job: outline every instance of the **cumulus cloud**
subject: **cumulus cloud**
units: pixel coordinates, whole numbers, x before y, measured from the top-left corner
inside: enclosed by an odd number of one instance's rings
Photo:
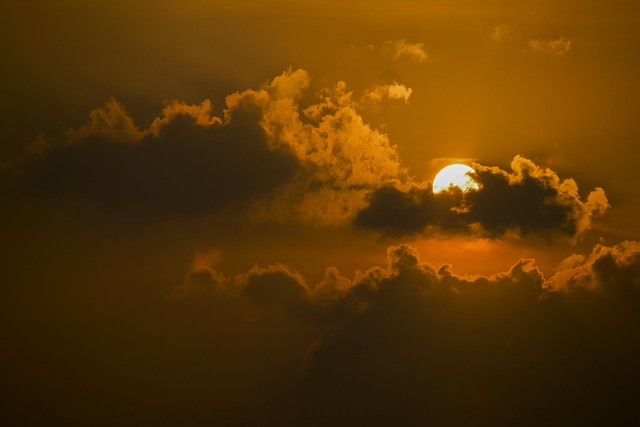
[[[270,143],[276,146],[285,146],[293,152],[304,165],[311,170],[314,180],[323,182],[337,188],[345,189],[375,185],[386,180],[395,179],[403,171],[395,147],[389,142],[388,137],[367,125],[357,111],[358,106],[344,82],[338,82],[335,87],[327,88],[321,93],[321,102],[302,108],[296,98],[309,84],[309,76],[303,69],[283,74],[272,83],[259,90],[249,90],[227,97],[227,104],[232,108],[246,102],[260,107],[262,114],[261,125],[269,137]],[[287,86],[287,92],[293,96],[281,96],[281,86]]]
[[[577,312],[576,301],[552,298],[540,300],[544,278],[530,260],[521,260],[508,272],[488,277],[461,277],[451,273],[448,266],[435,270],[417,260],[415,251],[406,246],[390,249],[390,262],[393,266],[377,283],[377,291],[369,294],[368,309],[353,320],[325,334],[316,350],[304,393],[303,412],[321,425],[332,417],[347,425],[356,419],[383,425],[400,420],[408,425],[429,421],[440,425],[517,423],[525,412],[533,424],[551,420],[559,421],[580,419],[586,421],[615,409],[628,414],[629,409],[605,389],[630,390],[631,382],[618,380],[629,370],[635,372],[633,356],[610,354],[622,348],[637,356],[639,349],[635,326],[618,329],[618,322],[631,321],[628,313],[621,315],[610,309],[594,293],[582,308],[589,312]],[[564,404],[548,410],[536,406],[544,395],[544,401],[560,399]],[[331,415],[318,411],[319,407],[333,407]],[[616,359],[625,367],[611,363]],[[595,406],[585,409],[585,402]]]
[[[14,184],[24,190],[50,196],[73,197],[96,202],[106,210],[150,216],[161,215],[200,215],[218,211],[233,203],[244,203],[267,194],[290,179],[299,167],[298,161],[290,151],[283,147],[271,147],[267,144],[265,132],[259,127],[259,112],[251,108],[237,108],[228,112],[225,122],[210,116],[210,106],[207,101],[197,107],[174,102],[167,105],[159,118],[153,121],[149,129],[139,130],[122,105],[112,99],[104,107],[91,112],[89,124],[67,131],[64,140],[55,143],[30,145],[39,155],[29,155],[20,166]]]
[[[573,43],[573,39],[563,36],[555,40],[537,39],[530,39],[528,42],[528,49],[533,52],[541,53],[559,57],[563,56],[571,50]]]
[[[556,272],[544,285],[548,292],[561,292],[568,293],[581,291],[612,292],[628,294],[630,292],[634,293],[636,297],[640,296],[640,243],[635,241],[625,241],[613,246],[606,246],[602,243],[595,246],[591,254],[587,257],[575,254],[565,259],[558,267]]]
[[[354,222],[356,226],[378,230],[391,235],[400,235],[420,232],[430,227],[436,231],[469,232],[500,236],[511,233],[522,235],[536,235],[548,238],[561,237],[575,239],[591,228],[591,218],[604,214],[609,206],[604,190],[597,188],[590,193],[586,201],[581,200],[576,182],[572,179],[561,179],[550,169],[541,167],[521,156],[516,156],[511,163],[511,173],[496,167],[489,167],[478,164],[473,165],[476,172],[474,178],[480,186],[480,190],[463,193],[454,190],[433,194],[430,186],[423,188],[414,186],[404,191],[393,186],[383,186],[370,194],[368,207],[359,212]]]
[[[475,164],[480,190],[464,194],[450,193],[433,195],[429,187],[412,181],[400,160],[397,149],[385,134],[366,123],[359,111],[361,103],[388,100],[408,101],[412,89],[396,82],[371,88],[357,101],[344,81],[318,91],[317,101],[302,100],[311,83],[311,77],[305,70],[288,70],[256,89],[249,89],[227,96],[221,116],[215,114],[210,100],[191,105],[176,101],[167,102],[159,115],[145,128],[138,127],[123,105],[111,98],[104,107],[91,111],[88,124],[67,131],[62,140],[57,141],[41,135],[27,147],[28,155],[16,174],[15,185],[43,194],[72,196],[94,201],[108,210],[149,215],[200,215],[221,211],[233,205],[260,221],[298,222],[317,225],[355,225],[393,235],[414,234],[429,228],[436,231],[478,232],[493,236],[508,234],[578,237],[591,227],[592,218],[603,214],[609,206],[604,191],[596,188],[583,202],[574,180],[559,178],[555,173],[519,156],[513,159],[510,172]]]
[[[167,294],[168,300],[185,301],[212,298],[221,300],[246,299],[268,309],[279,309],[292,316],[308,319],[321,319],[329,324],[362,315],[366,311],[375,309],[376,304],[387,304],[386,299],[398,292],[415,292],[421,299],[438,295],[446,295],[457,298],[464,294],[474,295],[479,292],[496,293],[506,292],[515,285],[536,301],[543,291],[544,278],[532,259],[519,260],[509,271],[489,276],[468,276],[455,274],[451,265],[445,264],[437,269],[421,260],[418,251],[410,245],[403,244],[398,246],[390,246],[387,251],[387,262],[385,266],[376,266],[364,271],[357,271],[352,278],[345,277],[335,266],[328,267],[321,282],[309,285],[301,274],[291,267],[283,264],[275,264],[264,267],[256,266],[233,277],[227,277],[219,271],[204,267],[195,267],[186,274],[184,282]]]
[[[58,193],[94,200],[107,209],[148,214],[205,214],[241,202],[251,207],[252,216],[262,219],[331,224],[347,224],[366,203],[366,193],[383,184],[406,178],[406,170],[402,166],[396,149],[385,135],[368,124],[359,113],[359,103],[343,81],[319,91],[317,102],[300,103],[311,82],[311,77],[304,69],[288,70],[256,89],[249,89],[229,95],[219,117],[208,99],[193,105],[174,100],[166,103],[159,115],[146,127],[137,126],[122,104],[114,99],[90,113],[88,123],[75,129],[70,129],[58,140],[41,135],[27,147],[27,156],[16,175],[18,183],[30,189],[51,194]],[[408,101],[412,89],[395,82],[375,87],[362,97],[371,103],[386,100]]]
[[[386,265],[373,267],[348,278],[331,266],[320,283],[308,285],[303,277],[289,266],[275,264],[264,268],[256,267],[229,280],[237,290],[231,300],[246,300],[264,309],[260,317],[279,312],[293,324],[316,325],[299,345],[307,350],[298,357],[306,362],[304,379],[296,385],[296,396],[281,406],[296,409],[279,413],[279,425],[327,425],[352,425],[357,420],[381,426],[400,419],[409,425],[433,422],[442,425],[475,423],[512,424],[526,413],[535,424],[553,419],[563,422],[578,419],[587,421],[615,409],[627,414],[630,410],[610,390],[632,390],[633,381],[620,380],[629,372],[635,372],[635,359],[640,353],[640,342],[637,338],[640,298],[625,299],[627,308],[621,311],[606,294],[619,295],[622,290],[638,290],[640,247],[638,242],[627,242],[609,247],[599,244],[588,258],[577,255],[561,264],[554,275],[547,280],[532,259],[520,259],[507,271],[488,276],[458,275],[449,263],[436,268],[422,261],[418,251],[409,245],[389,246]],[[543,411],[538,406],[541,399],[561,400],[563,404]],[[210,286],[211,274],[205,273],[205,282]],[[585,285],[585,280],[598,282],[597,286]]]
[[[228,280],[223,274],[213,269],[206,267],[197,267],[188,272],[183,283],[166,295],[166,299],[178,300],[195,297],[201,298],[206,297],[217,297],[222,295],[227,288]]]
[[[252,301],[264,307],[281,309],[295,314],[304,315],[303,309],[308,301],[308,290],[304,280],[300,274],[294,271],[288,266],[280,264],[276,264],[263,268],[257,266],[251,269],[247,274],[242,276],[237,280],[242,288],[242,295]]]
[[[159,116],[154,119],[147,130],[143,132],[157,136],[161,133],[163,127],[169,125],[175,120],[181,117],[188,117],[193,120],[195,124],[205,128],[214,125],[224,125],[223,120],[213,114],[213,107],[211,101],[207,99],[198,104],[193,105],[175,100],[166,103]],[[226,122],[231,121],[231,112],[227,110]]]
[[[245,103],[258,106],[262,114],[261,125],[273,147],[283,146],[294,153],[304,169],[304,173],[297,176],[295,182],[283,189],[280,196],[262,205],[260,216],[284,221],[299,220],[306,223],[325,224],[345,224],[365,205],[366,191],[387,182],[395,182],[406,176],[406,170],[402,166],[395,146],[391,144],[387,136],[366,123],[358,111],[359,106],[345,82],[339,82],[334,86],[320,91],[320,102],[302,107],[298,101],[299,96],[309,84],[309,77],[305,70],[288,71],[271,83],[258,90],[249,90],[229,96],[226,101],[230,108]],[[410,89],[401,85],[393,86],[387,90],[388,98],[404,97]],[[286,87],[287,96],[282,96],[282,87]]]
[[[256,266],[233,277],[227,277],[219,271],[204,267],[195,267],[186,274],[184,282],[171,291],[166,297],[177,300],[215,296],[221,298],[246,298],[262,306],[283,308],[295,316],[306,316],[318,308],[312,305],[322,306],[326,309],[328,303],[338,306],[363,307],[353,302],[359,301],[369,308],[378,301],[380,292],[396,292],[391,289],[397,286],[414,286],[404,282],[417,279],[419,286],[413,289],[423,297],[440,294],[459,296],[464,293],[493,292],[515,286],[528,289],[534,302],[543,292],[544,277],[533,259],[521,259],[508,271],[489,276],[471,276],[454,274],[451,264],[444,264],[438,268],[421,261],[418,251],[407,243],[387,248],[387,261],[385,266],[376,266],[364,271],[357,271],[351,280],[334,267],[327,267],[322,281],[309,285],[303,276],[292,267],[279,263],[264,267]],[[362,311],[356,310],[352,315],[361,315]],[[303,305],[306,310],[299,310]]]
[[[144,131],[139,130],[135,124],[133,119],[128,113],[123,105],[112,97],[103,107],[90,111],[88,123],[76,129],[69,129],[66,133],[66,144],[82,144],[87,140],[92,139],[97,137],[107,139],[114,142],[137,142],[145,135]]]
[[[637,294],[639,242],[610,246],[598,245],[591,256],[569,260],[558,267],[569,276],[581,265],[590,265],[600,287],[550,291],[549,282],[531,259],[516,260],[509,270],[490,275],[460,275],[452,265],[433,266],[424,260],[416,249],[408,245],[389,246],[385,263],[346,276],[332,266],[315,284],[291,266],[275,263],[229,276],[207,267],[194,267],[167,299],[156,298],[159,288],[152,280],[151,295],[143,296],[138,277],[130,277],[114,264],[110,265],[117,283],[95,277],[95,264],[79,265],[78,280],[62,292],[56,287],[49,292],[57,297],[33,301],[30,286],[23,297],[47,316],[37,321],[26,316],[15,317],[18,328],[9,328],[5,361],[12,369],[4,373],[4,382],[11,386],[6,398],[11,404],[4,417],[22,419],[27,408],[32,425],[60,419],[67,425],[78,419],[78,406],[102,412],[108,425],[135,418],[139,424],[234,425],[260,426],[339,425],[517,425],[524,417],[533,425],[589,423],[595,420],[621,424],[637,416],[635,404],[640,350],[640,299]]]

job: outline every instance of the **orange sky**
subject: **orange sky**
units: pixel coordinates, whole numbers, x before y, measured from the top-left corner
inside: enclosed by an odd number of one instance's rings
[[[45,0],[32,3],[9,1],[0,19],[1,91],[0,198],[2,334],[9,349],[2,357],[3,398],[12,406],[10,425],[99,425],[358,425],[357,413],[370,425],[467,425],[473,420],[493,425],[519,425],[528,412],[552,400],[566,402],[555,421],[563,425],[623,419],[632,413],[621,396],[635,396],[638,317],[640,180],[637,175],[640,98],[640,5],[633,1],[417,1],[381,2],[188,0],[182,2]],[[479,191],[433,195],[430,182],[441,167],[460,162],[475,167]],[[528,420],[535,425],[554,423],[547,407]]]

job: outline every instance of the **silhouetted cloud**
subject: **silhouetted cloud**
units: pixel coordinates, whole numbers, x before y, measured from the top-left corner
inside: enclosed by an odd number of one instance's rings
[[[324,224],[348,224],[357,211],[365,206],[367,193],[385,183],[406,179],[406,170],[402,166],[395,146],[391,144],[387,136],[366,123],[358,111],[359,105],[344,82],[321,89],[318,102],[301,104],[301,100],[312,79],[305,70],[288,70],[256,89],[249,89],[228,95],[221,117],[215,116],[210,100],[192,105],[175,100],[167,103],[158,116],[145,128],[138,127],[123,105],[114,99],[90,113],[88,124],[65,131],[61,139],[41,134],[27,146],[25,160],[13,168],[14,189],[25,188],[45,195],[66,195],[96,202],[107,210],[148,215],[200,215],[221,210],[233,203],[250,207],[251,215],[262,220]],[[368,103],[386,100],[408,100],[412,89],[396,82],[371,88],[361,99]]]
[[[474,163],[476,173],[474,178],[480,186],[480,190],[463,193],[455,189],[436,194],[432,192],[430,187],[422,188],[414,186],[404,191],[392,186],[381,187],[370,195],[369,206],[358,213],[354,222],[356,226],[374,229],[393,235],[418,233],[430,226],[443,231],[478,232],[496,236],[512,233],[523,235],[537,235],[545,237],[578,237],[591,227],[591,218],[605,213],[609,205],[603,189],[597,188],[590,193],[586,201],[581,200],[576,182],[571,179],[561,180],[555,172],[541,167],[520,156],[516,156],[511,164],[511,173],[495,167],[488,167]]]
[[[621,293],[627,295],[633,294],[636,298],[640,297],[640,243],[633,241],[625,241],[610,247],[600,244],[595,246],[592,253],[587,257],[580,255],[572,255],[564,260],[558,267],[556,272],[544,285],[548,293],[561,292],[570,293],[580,291],[607,292]]]
[[[309,425],[322,425],[334,418],[341,425],[360,423],[417,425],[428,422],[440,425],[476,424],[508,425],[525,419],[532,424],[547,422],[599,422],[614,413],[616,421],[630,415],[628,401],[620,401],[618,393],[630,393],[633,381],[625,378],[629,370],[636,372],[634,358],[640,354],[637,323],[628,323],[620,330],[620,322],[637,322],[638,313],[618,313],[596,294],[589,294],[586,301],[550,297],[540,300],[544,278],[530,260],[521,260],[509,272],[487,277],[462,277],[451,274],[448,265],[436,270],[420,262],[414,250],[405,246],[390,249],[389,266],[375,285],[376,291],[369,294],[366,311],[353,320],[328,330],[314,352],[313,363],[302,394],[303,418],[313,420]],[[544,408],[538,406],[542,398],[563,403]]]
[[[169,102],[147,128],[138,128],[123,105],[112,99],[104,107],[91,111],[88,124],[64,132],[64,139],[56,141],[40,134],[27,148],[26,160],[17,169],[16,188],[24,188],[46,195],[64,195],[94,201],[108,210],[149,215],[201,215],[218,211],[233,204],[242,205],[252,219],[334,226],[352,223],[359,227],[375,229],[391,235],[418,233],[429,227],[442,231],[480,232],[495,236],[513,232],[528,235],[578,237],[591,226],[591,217],[605,213],[608,204],[603,189],[596,189],[582,202],[573,179],[560,180],[555,173],[517,155],[511,164],[512,172],[474,164],[481,189],[464,194],[449,192],[433,195],[429,187],[410,178],[388,136],[367,124],[358,111],[360,106],[344,82],[322,89],[317,102],[300,102],[312,79],[305,70],[288,70],[256,89],[249,89],[229,95],[221,117],[215,116],[210,100],[192,106],[178,101]],[[412,89],[396,82],[372,88],[360,99],[364,102],[392,99],[408,100]]]
[[[422,231],[427,225],[436,223],[442,218],[453,217],[447,212],[436,212],[439,208],[429,188],[414,188],[404,191],[400,190],[393,186],[383,186],[375,191],[370,195],[369,204],[366,208],[359,212],[354,222],[355,226],[378,230],[385,234],[397,236],[411,234]]]
[[[302,315],[302,310],[308,302],[308,290],[301,275],[291,270],[288,266],[278,264],[264,268],[256,267],[252,268],[245,276],[240,278],[240,286],[242,286],[242,295],[254,302],[267,308],[276,308]]]
[[[196,298],[219,297],[225,292],[228,286],[227,280],[222,273],[207,267],[197,267],[188,272],[183,283],[166,295],[167,299],[174,300],[179,300],[196,297]]]
[[[299,167],[297,160],[286,148],[268,148],[263,130],[258,126],[259,117],[256,112],[249,109],[235,109],[224,126],[202,126],[194,114],[176,113],[169,117],[165,116],[163,125],[155,121],[151,131],[139,131],[120,104],[113,100],[103,108],[92,112],[89,124],[67,132],[67,140],[62,144],[41,151],[41,155],[27,157],[17,185],[48,196],[68,196],[95,201],[107,210],[148,215],[199,215],[216,211],[235,202],[243,202],[265,195],[290,179]]]
[[[628,414],[610,390],[632,391],[636,382],[623,379],[640,353],[638,333],[640,298],[636,298],[640,258],[637,241],[610,247],[598,245],[591,256],[572,255],[547,279],[532,259],[519,259],[510,269],[491,275],[459,275],[449,263],[436,267],[422,261],[417,250],[409,245],[389,246],[386,263],[347,275],[331,265],[313,282],[293,266],[280,263],[240,267],[231,275],[217,268],[226,246],[198,256],[182,282],[170,291],[155,284],[165,270],[154,266],[146,296],[139,289],[123,299],[123,289],[138,289],[140,277],[112,263],[108,274],[118,279],[101,282],[91,271],[97,264],[75,265],[79,279],[69,281],[69,292],[51,291],[59,300],[73,294],[60,308],[46,300],[48,310],[65,311],[64,319],[42,330],[33,325],[34,342],[51,342],[50,336],[75,335],[71,346],[55,341],[44,346],[54,354],[81,353],[83,361],[71,369],[66,357],[52,360],[35,351],[24,366],[37,366],[49,376],[21,372],[8,374],[10,388],[56,389],[55,397],[43,392],[38,401],[52,401],[42,414],[33,414],[34,424],[46,424],[53,412],[66,422],[76,414],[64,402],[70,401],[107,413],[105,424],[134,418],[142,424],[293,425],[330,425],[517,424],[526,413],[532,423],[588,421],[612,409]],[[317,100],[305,98],[312,80],[305,70],[288,70],[261,86],[229,95],[219,117],[208,100],[195,105],[171,101],[146,128],[137,126],[122,104],[114,100],[90,113],[88,124],[67,131],[59,140],[41,134],[28,147],[24,162],[13,167],[11,186],[40,195],[95,201],[108,210],[144,215],[202,215],[227,208],[243,225],[255,219],[342,226],[340,233],[352,234],[351,224],[395,236],[425,232],[577,238],[591,227],[591,218],[607,211],[608,203],[603,189],[594,189],[583,201],[575,182],[516,155],[509,171],[474,163],[479,190],[463,194],[455,189],[434,195],[429,184],[412,181],[387,135],[367,124],[359,111],[361,101],[407,100],[411,90],[400,83],[376,86],[356,98],[343,81],[319,91]],[[65,303],[71,313],[95,311],[101,316],[84,324],[68,323]],[[563,401],[563,408],[540,412],[539,401]],[[16,408],[32,406],[21,394],[9,398]],[[67,384],[56,380],[56,372],[73,372]],[[108,412],[114,395],[123,401],[116,412]],[[10,342],[22,343],[25,338],[15,332]],[[603,375],[587,379],[594,370]]]
[[[422,261],[417,251],[409,245],[389,246],[386,265],[357,273],[349,280],[332,266],[319,284],[308,286],[302,276],[287,266],[256,267],[229,280],[237,290],[227,304],[245,299],[265,308],[258,316],[270,316],[275,307],[292,323],[320,327],[307,334],[305,376],[295,385],[296,394],[280,406],[296,409],[278,414],[280,425],[351,425],[355,423],[420,425],[429,422],[444,425],[479,423],[508,425],[519,420],[526,414],[530,423],[604,420],[612,410],[622,419],[631,415],[633,406],[612,391],[630,393],[635,381],[625,376],[636,371],[634,359],[640,355],[638,333],[640,298],[627,299],[624,310],[609,296],[620,295],[621,289],[638,290],[640,247],[637,241],[609,247],[598,245],[590,257],[562,263],[554,275],[547,280],[531,259],[522,259],[507,271],[488,276],[457,275],[448,263],[436,268]],[[540,409],[541,398],[564,403]],[[584,286],[584,280],[597,280],[598,286]],[[579,277],[579,283],[565,287],[572,277]],[[591,271],[587,276],[581,269],[585,266]],[[251,312],[250,307],[233,306]]]

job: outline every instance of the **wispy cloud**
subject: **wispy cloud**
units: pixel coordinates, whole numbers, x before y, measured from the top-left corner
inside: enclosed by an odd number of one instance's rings
[[[559,57],[563,56],[569,52],[572,48],[574,40],[568,37],[562,36],[555,40],[543,39],[530,39],[527,46],[530,51],[554,56]]]
[[[490,36],[493,42],[497,44],[501,44],[505,42],[511,35],[512,31],[510,27],[505,24],[500,24],[493,28],[492,32],[491,32]]]
[[[386,99],[393,100],[400,100],[407,104],[412,93],[412,89],[402,84],[395,82],[392,84],[384,85],[380,85],[366,92],[363,97],[363,100],[378,103]]]
[[[384,44],[384,49],[388,49],[392,54],[393,60],[406,59],[417,62],[425,62],[429,59],[424,43],[420,42],[412,42],[402,39],[401,40],[389,41]]]

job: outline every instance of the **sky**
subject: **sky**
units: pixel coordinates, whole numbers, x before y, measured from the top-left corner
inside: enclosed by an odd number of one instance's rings
[[[640,152],[640,5],[632,1],[374,1],[119,1],[42,0],[28,3],[9,0],[0,19],[0,85],[2,92],[0,162],[0,285],[2,417],[9,425],[304,426],[613,425],[637,421],[640,342],[640,185],[636,167]],[[436,172],[454,162],[471,166],[478,190],[432,192]]]

